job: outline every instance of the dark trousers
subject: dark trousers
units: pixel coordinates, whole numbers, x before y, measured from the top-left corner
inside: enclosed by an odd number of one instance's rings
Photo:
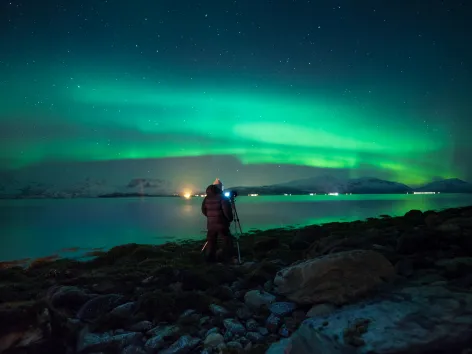
[[[221,261],[225,261],[230,260],[233,255],[233,240],[229,228],[223,229],[207,230],[207,245],[205,250],[205,254],[206,260],[210,262]],[[218,245],[218,237],[220,237],[222,245],[221,249],[217,251]]]

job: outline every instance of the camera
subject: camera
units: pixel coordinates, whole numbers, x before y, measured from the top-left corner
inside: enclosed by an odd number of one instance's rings
[[[238,195],[237,191],[233,190],[231,191],[225,191],[224,194],[225,197],[232,199],[236,198]]]

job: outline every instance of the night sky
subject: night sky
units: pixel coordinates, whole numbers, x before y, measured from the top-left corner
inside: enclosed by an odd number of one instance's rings
[[[219,176],[226,185],[254,185],[327,174],[342,177],[372,176],[416,185],[436,179],[456,177],[472,181],[472,105],[471,74],[472,54],[470,42],[472,7],[467,1],[312,1],[284,0],[192,1],[56,0],[34,1],[0,1],[0,160],[2,168],[26,179],[69,180],[90,177],[126,182],[136,177],[173,179],[179,185],[205,186]]]

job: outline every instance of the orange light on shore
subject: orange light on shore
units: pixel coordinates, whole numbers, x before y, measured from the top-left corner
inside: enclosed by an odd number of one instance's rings
[[[186,199],[190,199],[192,195],[190,192],[185,192],[183,195],[184,198]]]

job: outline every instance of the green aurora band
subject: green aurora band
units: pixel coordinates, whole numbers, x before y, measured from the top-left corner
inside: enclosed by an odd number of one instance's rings
[[[455,175],[451,166],[445,166],[449,160],[451,140],[447,127],[436,127],[427,132],[414,112],[406,112],[377,102],[370,96],[368,105],[308,92],[295,92],[270,85],[270,89],[248,88],[243,84],[183,84],[167,85],[143,81],[100,79],[91,80],[89,74],[59,81],[49,89],[41,86],[17,87],[10,99],[0,106],[0,123],[22,121],[51,132],[59,126],[70,127],[65,133],[40,136],[18,135],[4,143],[0,153],[0,158],[10,162],[10,168],[17,168],[52,160],[88,161],[154,158],[193,157],[208,155],[229,155],[237,157],[243,164],[289,164],[338,169],[351,169],[354,177],[358,168],[368,166],[387,171],[394,179],[407,183],[416,184],[429,181],[433,176],[447,178]],[[24,104],[24,96],[37,97],[41,91],[44,97],[39,105]],[[119,131],[131,131],[132,135],[120,135]]]

